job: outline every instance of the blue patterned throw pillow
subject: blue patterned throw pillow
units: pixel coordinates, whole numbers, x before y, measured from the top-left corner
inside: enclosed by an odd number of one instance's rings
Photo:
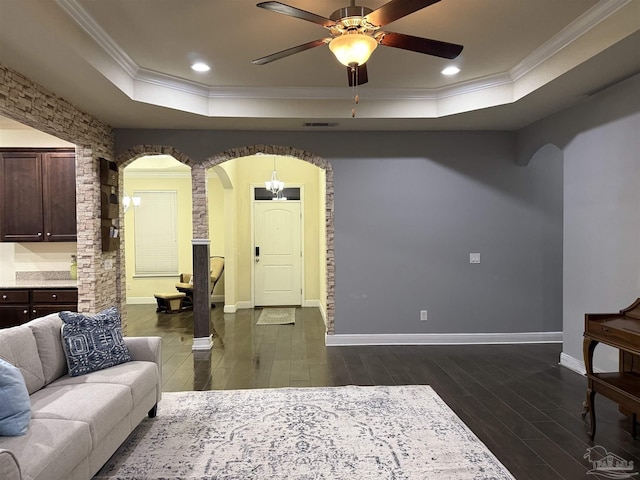
[[[6,361],[0,359],[0,436],[20,436],[27,433],[31,416],[31,407],[29,395],[24,379],[19,369]]]
[[[131,357],[123,339],[119,313],[115,307],[111,307],[92,316],[66,311],[60,312],[59,315],[63,322],[62,331],[62,340],[70,376],[78,376],[130,361]]]

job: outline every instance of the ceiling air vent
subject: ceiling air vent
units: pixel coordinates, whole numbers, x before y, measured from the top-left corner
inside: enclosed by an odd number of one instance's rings
[[[338,126],[338,122],[304,122],[303,125],[305,127],[334,127]]]

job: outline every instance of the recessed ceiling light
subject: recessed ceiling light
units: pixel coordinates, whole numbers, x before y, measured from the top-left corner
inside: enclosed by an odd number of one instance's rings
[[[460,72],[460,69],[457,67],[453,66],[449,66],[442,70],[441,73],[444,75],[449,75],[447,76],[454,75]]]
[[[197,62],[191,65],[191,69],[198,72],[206,72],[210,70],[210,67],[206,64],[202,62]]]

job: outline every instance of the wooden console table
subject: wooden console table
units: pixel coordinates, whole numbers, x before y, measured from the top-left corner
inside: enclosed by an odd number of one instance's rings
[[[594,402],[595,394],[599,393],[619,404],[621,411],[632,414],[632,436],[636,439],[637,427],[637,415],[640,411],[640,297],[632,305],[618,313],[604,314],[586,314],[583,347],[583,352],[588,381],[587,396],[583,416],[590,412],[590,439],[595,438],[596,424]],[[597,343],[607,344],[618,349],[620,358],[618,372],[593,373],[593,354]]]

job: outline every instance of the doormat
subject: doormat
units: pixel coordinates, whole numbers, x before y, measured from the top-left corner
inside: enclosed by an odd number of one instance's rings
[[[258,320],[257,325],[278,325],[295,324],[295,308],[264,308],[261,313]]]

